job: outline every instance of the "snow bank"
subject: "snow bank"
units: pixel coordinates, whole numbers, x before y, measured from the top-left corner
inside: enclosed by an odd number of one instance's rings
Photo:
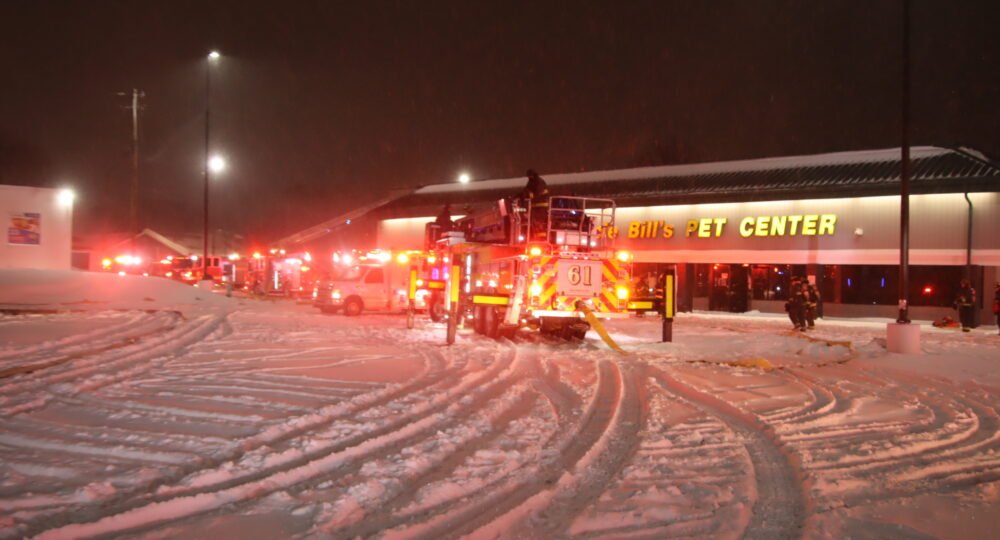
[[[175,310],[187,313],[208,310],[224,310],[236,308],[237,302],[230,298],[164,278],[66,270],[16,269],[0,269],[0,309],[81,310]]]

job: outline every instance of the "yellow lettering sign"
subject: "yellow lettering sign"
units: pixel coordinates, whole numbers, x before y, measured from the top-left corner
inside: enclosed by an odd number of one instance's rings
[[[685,231],[685,235],[690,236],[697,230],[698,226],[698,220],[688,220],[686,226]]]
[[[793,236],[798,234],[798,226],[804,217],[800,215],[794,215],[792,216],[788,216],[788,219],[791,225],[791,229],[789,234]]]
[[[757,236],[768,236],[769,232],[770,221],[770,217],[767,216],[757,217],[756,222],[755,230],[754,234]]]
[[[816,235],[816,231],[817,223],[819,219],[819,215],[805,215],[803,221],[802,234],[812,236]]]
[[[715,230],[715,236],[718,237],[722,235],[723,226],[727,223],[727,218],[715,218],[713,221],[716,227]]]
[[[771,223],[770,236],[784,236],[786,228],[787,220],[787,216],[773,216],[771,219]]]
[[[764,237],[834,235],[838,216],[834,214],[810,214],[804,215],[755,216],[742,218],[737,229],[741,237],[746,238],[753,236]],[[630,222],[628,226],[628,239],[638,239],[671,238],[676,234],[674,225],[658,220]],[[727,217],[690,219],[684,225],[685,237],[696,236],[700,238],[722,237],[728,222]],[[613,239],[617,234],[617,228],[609,227],[602,233]]]
[[[702,218],[699,222],[698,232],[698,236],[702,238],[707,238],[711,236],[711,227],[713,220],[710,218]]]
[[[825,214],[820,216],[818,232],[819,235],[833,235],[835,230],[835,225],[837,220],[837,216],[833,214]]]
[[[639,237],[639,228],[641,224],[640,222],[631,222],[629,225],[627,237],[631,239]]]

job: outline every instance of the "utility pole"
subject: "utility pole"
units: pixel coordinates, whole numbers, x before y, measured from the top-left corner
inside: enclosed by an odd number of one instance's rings
[[[140,98],[144,97],[144,93],[137,89],[133,88],[132,93],[132,101],[131,105],[132,119],[132,176],[130,202],[130,220],[129,225],[131,234],[137,234],[139,231],[138,219],[139,209],[139,133],[138,126],[139,110],[140,106],[139,102]]]
[[[130,185],[129,214],[128,231],[133,238],[139,231],[138,217],[139,211],[139,112],[143,107],[140,101],[146,96],[143,91],[133,88],[131,93],[119,92],[119,96],[131,96],[131,103],[125,108],[130,110],[132,123],[132,175]]]
[[[910,61],[910,0],[903,0],[902,43],[902,81],[901,142],[901,199],[899,301],[897,323],[905,324],[910,322],[908,311],[909,289],[909,221],[910,145],[909,141]]]
[[[910,149],[909,133],[910,123],[910,0],[902,0],[902,36],[901,149],[900,236],[899,293],[898,314],[896,322],[887,324],[887,350],[893,353],[920,354],[920,325],[911,323],[908,310],[909,294],[909,219]]]

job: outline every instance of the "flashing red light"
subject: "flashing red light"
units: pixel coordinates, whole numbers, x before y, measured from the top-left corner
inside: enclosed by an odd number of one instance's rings
[[[933,289],[932,287],[928,285],[923,288],[923,292],[925,295],[929,295],[933,293]]]

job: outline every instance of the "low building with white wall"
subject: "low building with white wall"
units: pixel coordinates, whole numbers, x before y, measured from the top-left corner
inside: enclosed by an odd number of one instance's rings
[[[56,189],[7,185],[0,185],[0,220],[3,230],[3,238],[0,242],[0,268],[71,269],[71,260],[73,205],[72,192]]]
[[[671,269],[677,272],[679,310],[783,312],[793,276],[816,284],[823,298],[821,310],[828,316],[895,318],[898,312],[900,268],[900,195],[901,149],[891,148],[812,155],[543,175],[553,196],[599,197],[616,201],[615,225],[606,232],[615,238],[617,247],[633,253],[635,276],[649,276]],[[910,316],[921,321],[957,315],[952,307],[961,279],[969,279],[978,292],[979,321],[992,324],[993,284],[1000,281],[1000,165],[973,149],[918,146],[910,150],[909,300]],[[397,194],[346,219],[334,219],[292,238],[311,238],[323,234],[344,234],[363,227],[374,230],[374,247],[396,250],[423,249],[424,227],[446,204],[461,214],[496,207],[499,199],[517,197],[526,184],[524,177],[429,185],[404,195]]]
[[[674,267],[678,275],[679,309],[782,312],[793,275],[815,282],[822,295],[827,316],[894,318],[898,312],[900,244],[900,149],[886,149],[711,163],[544,175],[552,194],[608,198],[617,202],[615,245],[632,253],[638,275]],[[912,317],[924,320],[956,315],[951,306],[961,280],[968,277],[979,293],[980,321],[991,322],[993,286],[1000,278],[1000,166],[974,150],[963,148],[912,147],[911,154],[909,303]],[[378,247],[400,249],[422,247],[423,227],[443,205],[480,207],[517,194],[525,184],[524,177],[426,186],[368,213],[377,222]]]

